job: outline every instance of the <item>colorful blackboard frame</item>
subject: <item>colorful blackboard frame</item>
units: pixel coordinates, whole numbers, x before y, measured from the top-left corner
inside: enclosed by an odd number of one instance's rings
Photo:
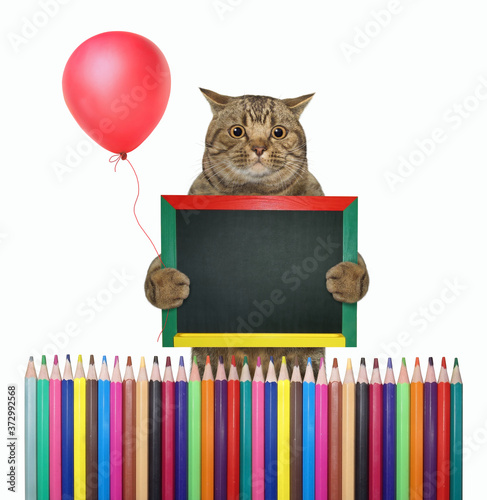
[[[187,223],[191,218],[203,213],[210,217],[218,211],[236,211],[339,212],[342,218],[342,236],[340,261],[357,262],[357,221],[358,201],[357,197],[305,196],[214,196],[162,195],[161,200],[161,257],[166,267],[178,268],[177,220]],[[163,311],[162,316],[164,325],[162,339],[163,347],[294,347],[357,347],[357,323],[356,304],[340,304],[341,315],[340,324],[341,328],[329,332],[309,333],[305,331],[240,333],[236,331],[215,332],[201,331],[182,332],[178,330],[178,309]],[[197,245],[186,245],[197,251]],[[300,227],[294,227],[292,232],[299,231]]]

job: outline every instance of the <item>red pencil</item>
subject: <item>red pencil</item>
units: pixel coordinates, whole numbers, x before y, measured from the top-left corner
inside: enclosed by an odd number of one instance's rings
[[[379,370],[378,359],[374,358],[374,365],[369,386],[369,500],[382,500],[382,455],[383,409],[383,389]]]
[[[228,393],[228,413],[227,462],[227,500],[239,500],[239,447],[240,437],[239,433],[240,425],[240,383],[236,366],[235,356],[232,356],[231,366],[230,368],[227,387]]]
[[[450,384],[447,372],[445,356],[443,357],[438,380],[438,438],[437,467],[437,500],[449,500],[450,496],[450,402]]]

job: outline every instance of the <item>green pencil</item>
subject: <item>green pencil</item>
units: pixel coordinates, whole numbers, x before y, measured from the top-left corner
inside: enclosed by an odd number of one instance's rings
[[[188,500],[199,500],[201,497],[201,380],[198,369],[196,356],[194,356],[188,387]]]
[[[405,358],[402,358],[402,362],[397,384],[396,395],[396,500],[409,500],[410,460],[410,383],[407,371]]]
[[[49,500],[50,495],[49,482],[49,378],[45,355],[42,355],[42,362],[37,383],[37,482],[37,500]]]
[[[248,365],[247,356],[245,356],[240,381],[240,498],[247,499],[251,499],[252,495],[252,403],[252,385],[249,367]]]
[[[462,484],[463,464],[462,460],[463,442],[462,436],[463,416],[463,386],[457,358],[455,358],[451,381],[451,438],[450,459],[451,465],[450,488],[450,500],[462,500]]]

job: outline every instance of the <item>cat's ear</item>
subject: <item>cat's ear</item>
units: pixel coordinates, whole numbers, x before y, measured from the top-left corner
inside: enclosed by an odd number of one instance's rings
[[[216,114],[228,104],[232,98],[228,96],[222,95],[207,89],[200,88],[200,90],[203,94],[209,103],[211,107],[213,114]]]
[[[295,116],[298,119],[305,108],[314,95],[314,93],[312,93],[295,98],[283,99],[282,100],[287,106]]]

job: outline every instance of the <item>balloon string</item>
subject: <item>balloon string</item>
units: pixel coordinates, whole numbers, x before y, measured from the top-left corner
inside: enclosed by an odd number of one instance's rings
[[[115,173],[120,160],[126,160],[129,164],[135,176],[137,184],[137,195],[133,207],[133,213],[137,223],[140,228],[149,240],[157,254],[160,261],[163,267],[167,268],[162,260],[161,256],[149,235],[147,233],[141,225],[136,213],[136,205],[140,195],[140,185],[138,177],[134,167],[128,159],[126,153],[122,153],[113,155],[109,159],[109,163],[115,163],[114,168]],[[166,318],[162,329],[158,336],[157,341],[158,342],[166,326],[169,313],[168,309],[166,313]]]

